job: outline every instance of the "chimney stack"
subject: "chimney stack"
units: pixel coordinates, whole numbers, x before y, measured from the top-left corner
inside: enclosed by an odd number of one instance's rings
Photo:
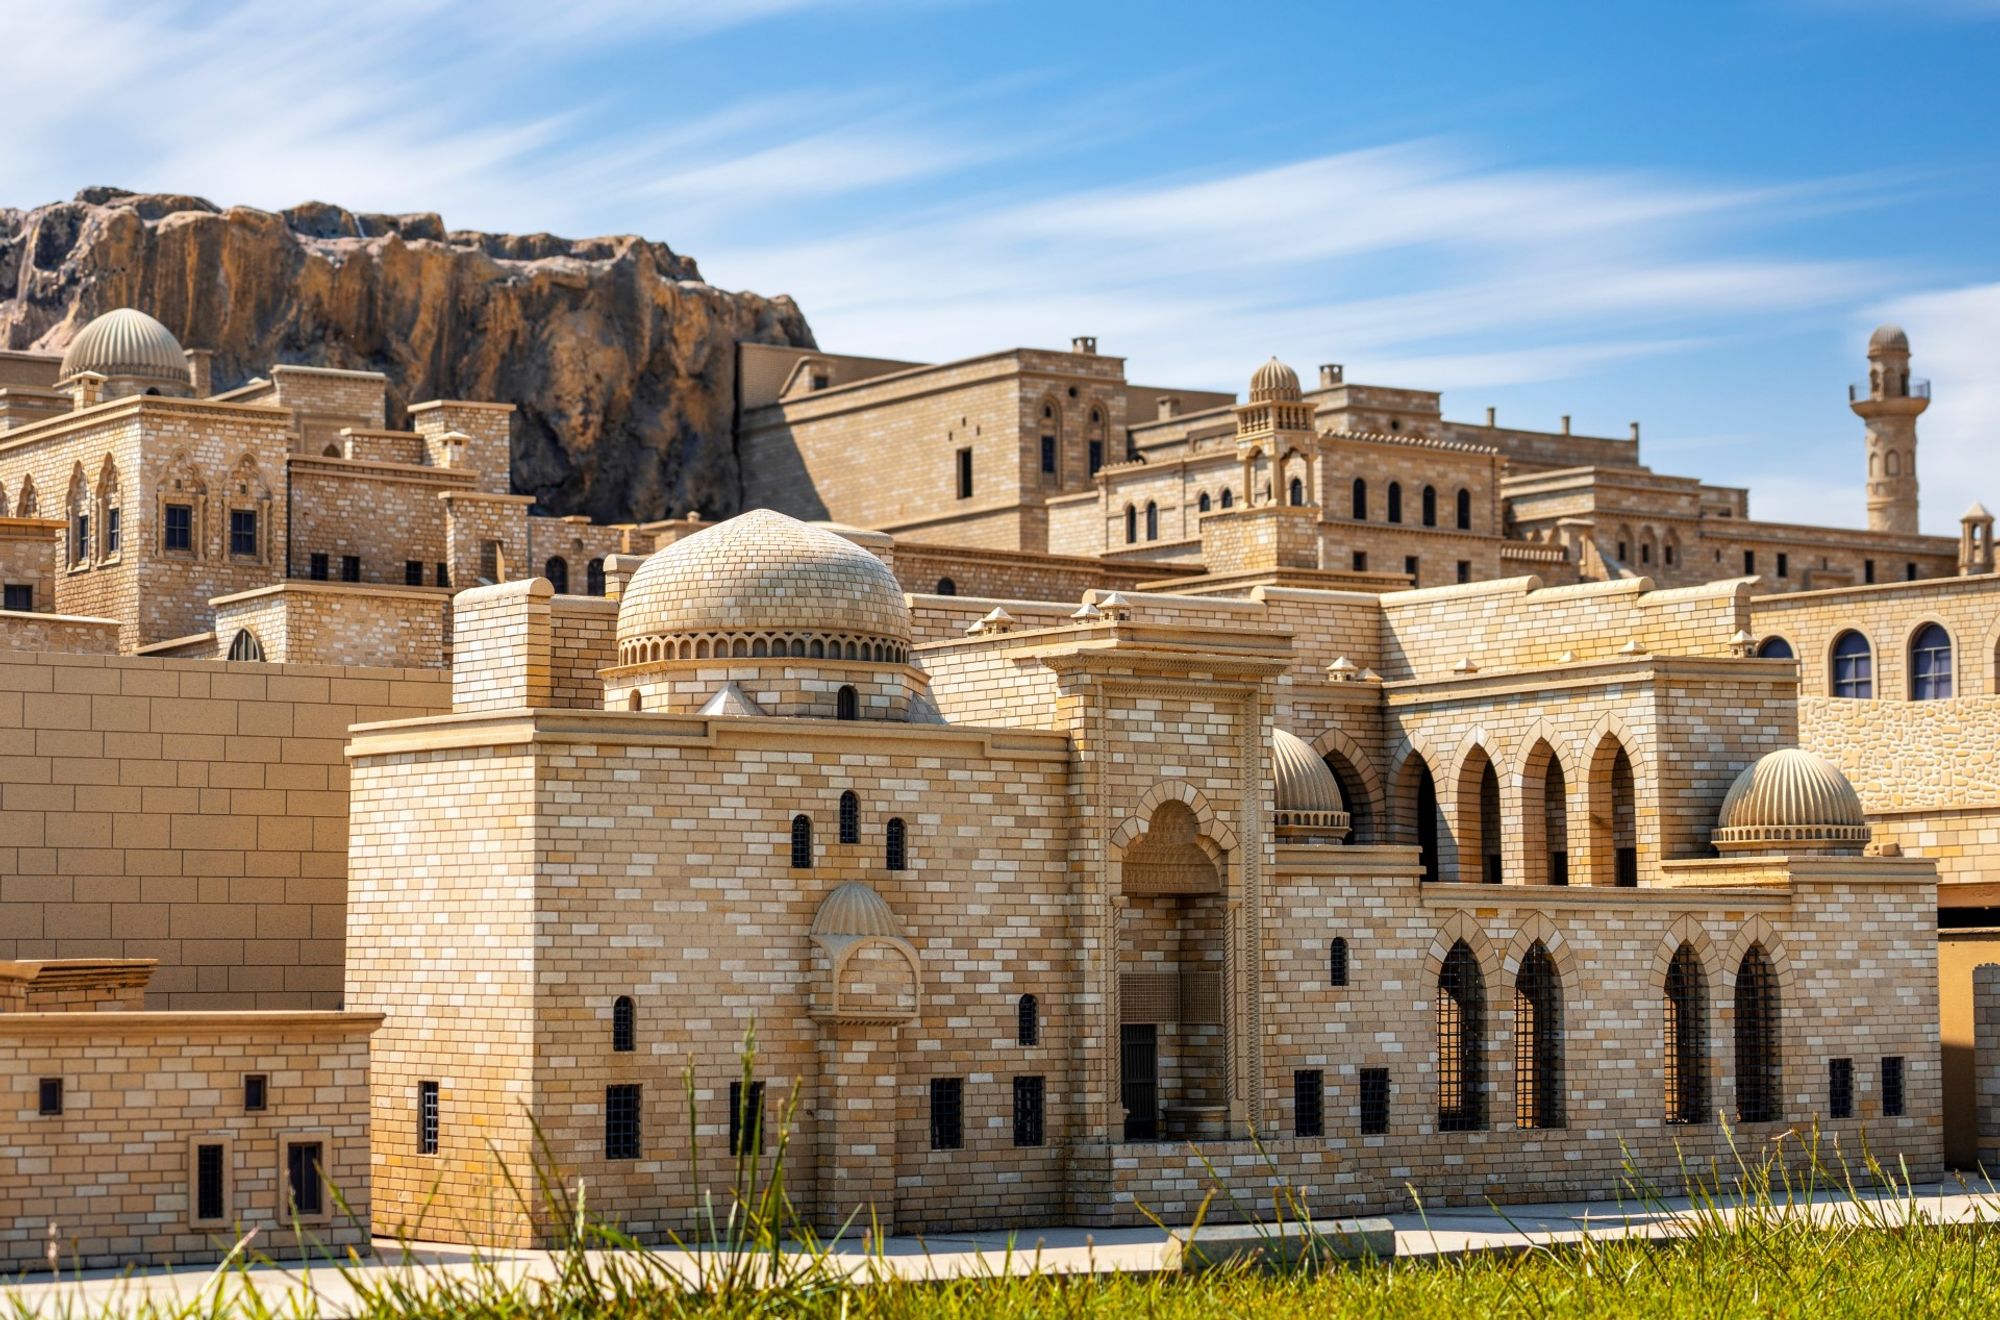
[[[1157,400],[1157,419],[1164,420],[1179,416],[1182,409],[1182,400],[1180,396],[1172,395],[1160,395]]]
[[[1319,372],[1320,387],[1338,386],[1344,383],[1344,368],[1342,364],[1334,363],[1320,365]]]
[[[1486,427],[1493,428],[1497,426],[1497,407],[1489,405],[1486,409]]]
[[[1097,340],[1095,336],[1075,336],[1072,340],[1072,352],[1079,355],[1095,355],[1097,351]]]
[[[1561,416],[1561,434],[1566,436],[1571,434],[1571,416],[1566,414]]]
[[[101,400],[103,386],[108,378],[101,373],[87,370],[75,374],[71,379],[71,391],[74,411],[81,411],[94,406]]]
[[[1630,437],[1633,443],[1637,443],[1640,438],[1640,424],[1637,420],[1630,423]]]
[[[188,365],[189,382],[195,398],[208,398],[212,392],[212,351],[204,349],[188,349],[183,352]]]

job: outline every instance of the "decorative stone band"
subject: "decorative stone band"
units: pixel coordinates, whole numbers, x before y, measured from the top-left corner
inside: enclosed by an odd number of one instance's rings
[[[1344,837],[1351,829],[1351,815],[1345,811],[1321,811],[1279,810],[1274,818],[1278,830],[1312,834],[1330,834]]]
[[[1717,848],[1724,851],[1739,851],[1761,848],[1803,849],[1808,848],[1858,848],[1870,842],[1871,830],[1867,825],[1816,824],[1787,826],[1766,825],[1719,828],[1713,832],[1712,839]]]
[[[619,661],[622,666],[709,659],[803,658],[844,660],[865,663],[904,664],[909,660],[906,641],[868,634],[832,634],[816,632],[714,631],[691,634],[653,635],[625,640],[619,644]]]

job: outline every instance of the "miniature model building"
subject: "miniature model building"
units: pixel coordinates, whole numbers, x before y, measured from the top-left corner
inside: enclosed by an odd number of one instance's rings
[[[2000,598],[1991,517],[1975,505],[1955,541],[1916,532],[1916,422],[1929,396],[1899,330],[1877,332],[1852,400],[1869,488],[1865,531],[1756,522],[1745,493],[1642,467],[1636,441],[1444,421],[1437,394],[1258,367],[1244,398],[1132,384],[1092,340],[930,366],[743,344],[736,381],[746,514],[610,527],[540,516],[509,490],[507,406],[444,401],[389,418],[381,376],[284,366],[221,391],[157,320],[125,310],[83,326],[64,355],[0,354],[0,959],[0,1046],[14,1062],[3,1145],[31,1155],[0,1193],[4,1259],[40,1262],[53,1233],[78,1262],[209,1259],[319,1193],[356,1212],[307,1234],[544,1242],[556,1231],[504,1184],[551,1162],[627,1229],[657,1238],[788,1126],[790,1194],[817,1222],[922,1230],[1191,1216],[1217,1171],[1239,1197],[1287,1180],[1323,1212],[1596,1195],[1810,1125],[1924,1175],[1977,1156],[1971,964],[1991,954],[2000,812]],[[85,1196],[139,1159],[150,1176],[130,1197]]]

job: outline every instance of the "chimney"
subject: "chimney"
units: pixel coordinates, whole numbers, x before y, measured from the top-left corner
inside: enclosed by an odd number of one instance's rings
[[[1571,434],[1571,416],[1566,414],[1561,416],[1561,434],[1566,436]]]
[[[1486,407],[1486,427],[1493,428],[1497,426],[1497,407],[1493,406]]]
[[[827,389],[831,384],[831,364],[823,359],[811,358],[806,361],[805,371],[807,392],[815,392]]]
[[[188,349],[183,352],[188,365],[189,382],[195,398],[208,398],[212,392],[212,351],[204,349]]]
[[[1097,340],[1095,336],[1074,336],[1072,340],[1072,352],[1081,355],[1095,355],[1097,351]]]
[[[1180,396],[1170,395],[1162,395],[1157,397],[1157,416],[1159,420],[1165,420],[1179,416],[1182,408],[1182,400]]]
[[[1630,437],[1632,442],[1637,443],[1640,438],[1640,424],[1637,420],[1630,423]]]
[[[94,406],[100,401],[102,389],[107,377],[101,373],[86,370],[71,377],[71,391],[74,411],[80,411]]]
[[[1319,377],[1321,388],[1341,385],[1344,381],[1344,368],[1342,364],[1334,363],[1320,364],[1319,371]]]

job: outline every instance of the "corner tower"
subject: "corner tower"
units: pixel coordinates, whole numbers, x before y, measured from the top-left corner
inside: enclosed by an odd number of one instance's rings
[[[1919,530],[1916,454],[1916,419],[1929,405],[1929,381],[1913,380],[1909,372],[1910,344],[1902,328],[1884,324],[1871,335],[1867,352],[1870,368],[1867,384],[1850,386],[1850,407],[1865,421],[1868,472],[1867,491],[1868,527],[1874,531],[1916,534]]]

